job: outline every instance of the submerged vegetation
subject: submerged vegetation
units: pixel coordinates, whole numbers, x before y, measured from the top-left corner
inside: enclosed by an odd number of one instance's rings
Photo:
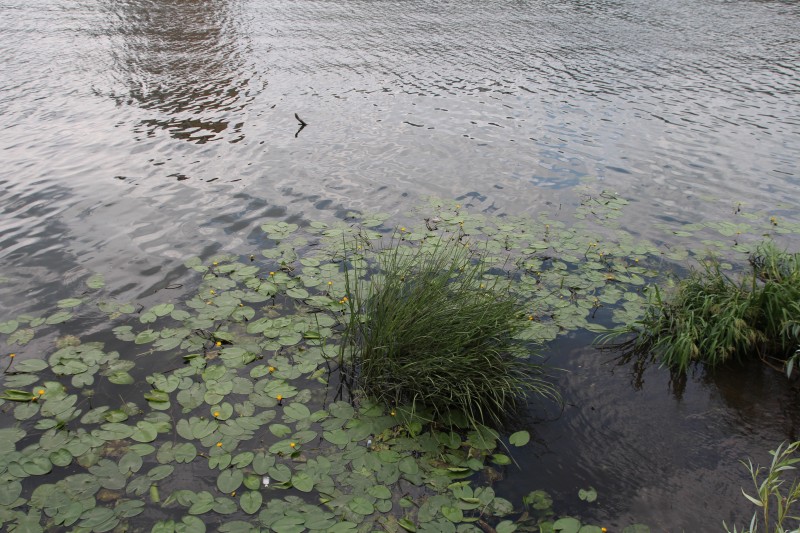
[[[115,529],[194,532],[307,531],[533,532],[596,533],[603,531],[578,517],[556,517],[549,494],[537,489],[517,503],[498,496],[491,483],[514,464],[512,449],[530,443],[529,427],[507,434],[499,423],[512,406],[554,394],[542,373],[544,366],[529,359],[541,344],[581,328],[597,332],[641,318],[647,302],[646,287],[672,261],[687,260],[690,251],[674,246],[666,251],[615,226],[625,201],[610,193],[586,194],[570,226],[552,215],[501,218],[469,213],[456,204],[435,201],[408,216],[425,223],[398,229],[384,223],[388,216],[352,214],[338,223],[264,223],[265,244],[260,253],[187,260],[186,265],[200,278],[192,295],[167,301],[118,302],[105,297],[101,275],[85,279],[89,292],[58,301],[56,310],[19,316],[0,323],[0,340],[8,352],[0,401],[5,426],[0,431],[0,528],[21,532],[66,529],[103,532]],[[697,227],[729,237],[747,224]],[[738,236],[726,246],[752,251]],[[588,503],[599,497],[592,489],[578,495]],[[647,531],[646,526],[617,527],[614,531]],[[754,234],[765,230],[751,220]]]
[[[749,256],[750,273],[736,278],[723,272],[720,261],[712,258],[705,261],[703,270],[691,272],[687,278],[680,280],[675,291],[666,297],[657,287],[653,292],[648,310],[643,318],[617,332],[634,332],[636,336],[628,346],[635,351],[654,354],[667,365],[684,372],[690,364],[700,362],[712,366],[749,357],[759,357],[768,364],[781,367],[800,346],[800,255],[779,250],[772,242],[760,243]]]

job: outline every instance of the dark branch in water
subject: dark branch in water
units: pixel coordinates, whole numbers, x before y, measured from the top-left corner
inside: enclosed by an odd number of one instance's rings
[[[301,119],[297,113],[293,114],[298,121],[300,125],[300,126],[296,133],[295,134],[295,138],[297,138],[299,134],[307,125],[307,123]]]

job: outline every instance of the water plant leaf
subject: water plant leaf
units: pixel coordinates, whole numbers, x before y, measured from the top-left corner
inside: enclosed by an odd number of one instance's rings
[[[517,525],[512,522],[508,520],[505,520],[498,523],[495,528],[496,533],[514,533],[517,529]]]
[[[130,436],[130,438],[138,442],[147,443],[154,441],[158,433],[156,426],[150,422],[144,421],[139,421],[136,426],[136,427]]]
[[[347,505],[353,512],[366,516],[371,514],[375,511],[372,502],[364,497],[356,496],[349,501]]]
[[[459,523],[464,519],[463,512],[460,508],[446,505],[442,506],[440,510],[443,516],[453,523]]]
[[[221,492],[228,493],[232,493],[241,486],[244,478],[243,472],[238,469],[229,469],[221,471],[217,479],[217,486]]]
[[[0,482],[0,505],[5,506],[9,506],[17,500],[22,492],[22,484],[18,481],[14,479]]]
[[[15,320],[11,320],[4,322],[0,323],[0,333],[5,334],[10,334],[14,332],[19,326],[19,322]]]
[[[581,522],[575,518],[569,517],[565,517],[557,520],[553,523],[553,530],[557,532],[564,533],[578,533],[581,527]]]
[[[398,525],[407,531],[412,532],[416,532],[417,530],[416,526],[415,525],[412,521],[405,517],[399,520],[398,521]]]
[[[126,484],[126,477],[117,464],[108,459],[100,459],[97,464],[88,469],[95,477],[98,483],[104,488],[111,490],[118,490],[124,488]]]
[[[381,485],[374,485],[368,489],[368,493],[372,496],[378,499],[391,499],[391,492],[387,486]]]
[[[147,473],[147,477],[152,481],[158,481],[167,477],[173,473],[174,467],[170,465],[162,465],[153,468]]]
[[[530,440],[530,435],[528,431],[523,431],[514,432],[509,438],[509,443],[515,446],[520,447],[526,445]]]
[[[292,431],[290,427],[283,424],[276,423],[270,425],[269,429],[272,434],[279,438],[285,437],[291,434]]]
[[[493,454],[491,457],[493,462],[499,465],[508,465],[512,463],[511,459],[506,455],[504,454]]]
[[[81,514],[81,520],[78,526],[99,533],[103,533],[115,528],[120,521],[116,516],[112,509],[104,507],[95,507]]]
[[[306,419],[311,416],[310,410],[306,406],[301,403],[294,402],[288,405],[284,409],[284,415],[287,419],[292,420],[300,421]]]
[[[39,411],[39,404],[31,401],[30,402],[30,398],[27,403],[21,403],[17,405],[14,409],[14,415],[15,419],[20,421],[27,420],[31,418],[36,415]]]
[[[330,431],[323,431],[323,438],[327,441],[333,444],[340,446],[344,446],[350,442],[350,439],[346,432],[340,429],[336,430]]]
[[[73,316],[71,312],[65,311],[60,311],[51,315],[46,318],[45,323],[49,325],[54,325],[62,323],[68,320]]]
[[[94,274],[89,277],[86,281],[86,285],[92,289],[98,289],[102,288],[105,284],[105,280],[103,274]]]
[[[21,346],[26,344],[31,341],[34,337],[35,333],[32,328],[26,328],[24,329],[19,329],[15,331],[9,336],[8,340],[8,344],[17,344]]]
[[[291,471],[286,465],[282,464],[277,464],[267,470],[271,478],[279,482],[287,482],[291,479],[292,475]]]
[[[159,338],[159,334],[152,330],[148,329],[141,332],[137,334],[134,340],[135,344],[146,344],[151,343]]]
[[[196,515],[208,513],[213,508],[215,501],[211,493],[206,491],[201,492],[196,494],[188,511],[189,515]]]
[[[263,500],[262,494],[255,490],[250,490],[241,495],[239,502],[243,511],[248,514],[255,514],[261,507]]]
[[[308,473],[302,471],[296,473],[292,475],[291,482],[294,487],[302,492],[309,492],[313,489],[314,483],[313,479],[309,475]]]
[[[596,490],[592,487],[588,489],[580,489],[578,495],[581,500],[586,501],[590,503],[594,502],[597,498],[597,494]]]
[[[84,302],[78,298],[68,298],[64,299],[58,301],[56,306],[60,308],[71,308],[76,307],[82,304]]]
[[[31,402],[35,397],[32,393],[27,391],[14,389],[9,389],[4,392],[0,398],[10,401],[25,402]]]
[[[625,527],[622,531],[622,533],[650,533],[651,529],[647,525],[643,524],[633,524]]]

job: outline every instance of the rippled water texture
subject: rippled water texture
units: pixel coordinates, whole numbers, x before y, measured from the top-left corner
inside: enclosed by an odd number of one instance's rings
[[[474,210],[532,214],[546,205],[575,203],[574,186],[585,183],[617,190],[632,201],[628,225],[645,236],[656,220],[700,221],[729,210],[734,204],[795,210],[800,169],[800,3],[788,1],[635,0],[378,2],[372,1],[0,0],[0,186],[0,259],[11,284],[0,285],[1,318],[41,307],[71,292],[90,271],[103,273],[120,298],[137,298],[183,278],[182,259],[223,250],[258,251],[258,225],[266,219],[310,219],[340,216],[349,209],[401,212],[425,194],[461,199]],[[647,386],[637,390],[581,347],[561,365],[573,368],[573,377],[562,379],[581,407],[546,428],[553,452],[525,458],[526,474],[510,475],[520,492],[548,484],[570,491],[593,481],[613,502],[603,516],[632,515],[660,523],[666,531],[714,527],[737,508],[720,511],[720,503],[736,497],[741,475],[723,476],[744,453],[757,453],[794,434],[775,413],[781,406],[750,396],[764,411],[745,416],[724,391],[751,388],[751,383],[711,385],[701,375],[690,378],[683,400],[670,395],[667,376],[655,368]],[[529,478],[543,461],[541,483]],[[615,391],[610,395],[591,391],[590,386]],[[296,113],[309,125],[300,132]],[[602,449],[609,463],[596,463]]]

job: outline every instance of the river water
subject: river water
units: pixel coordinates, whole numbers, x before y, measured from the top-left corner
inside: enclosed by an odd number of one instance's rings
[[[188,277],[181,263],[187,256],[256,251],[263,221],[341,218],[348,210],[403,212],[428,194],[457,199],[478,212],[521,214],[575,201],[577,185],[615,190],[631,201],[627,224],[644,236],[655,221],[696,222],[713,218],[739,204],[794,212],[800,177],[800,3],[789,1],[664,0],[430,1],[108,0],[0,0],[0,257],[8,283],[0,284],[0,322],[22,311],[38,311],[74,291],[91,272],[104,273],[111,291],[121,299],[137,299]],[[521,495],[534,488],[554,487],[558,502],[614,523],[637,519],[661,531],[709,531],[746,511],[738,487],[748,481],[737,461],[747,455],[764,462],[767,449],[794,435],[794,397],[779,377],[761,369],[709,375],[699,371],[677,389],[663,369],[647,369],[642,382],[586,346],[587,338],[574,338],[552,347],[557,364],[572,371],[559,379],[570,404],[559,418],[539,424],[540,440],[519,473],[510,472],[498,490]],[[580,509],[574,495],[590,484],[601,494],[600,508]],[[309,125],[300,130],[295,114]]]

